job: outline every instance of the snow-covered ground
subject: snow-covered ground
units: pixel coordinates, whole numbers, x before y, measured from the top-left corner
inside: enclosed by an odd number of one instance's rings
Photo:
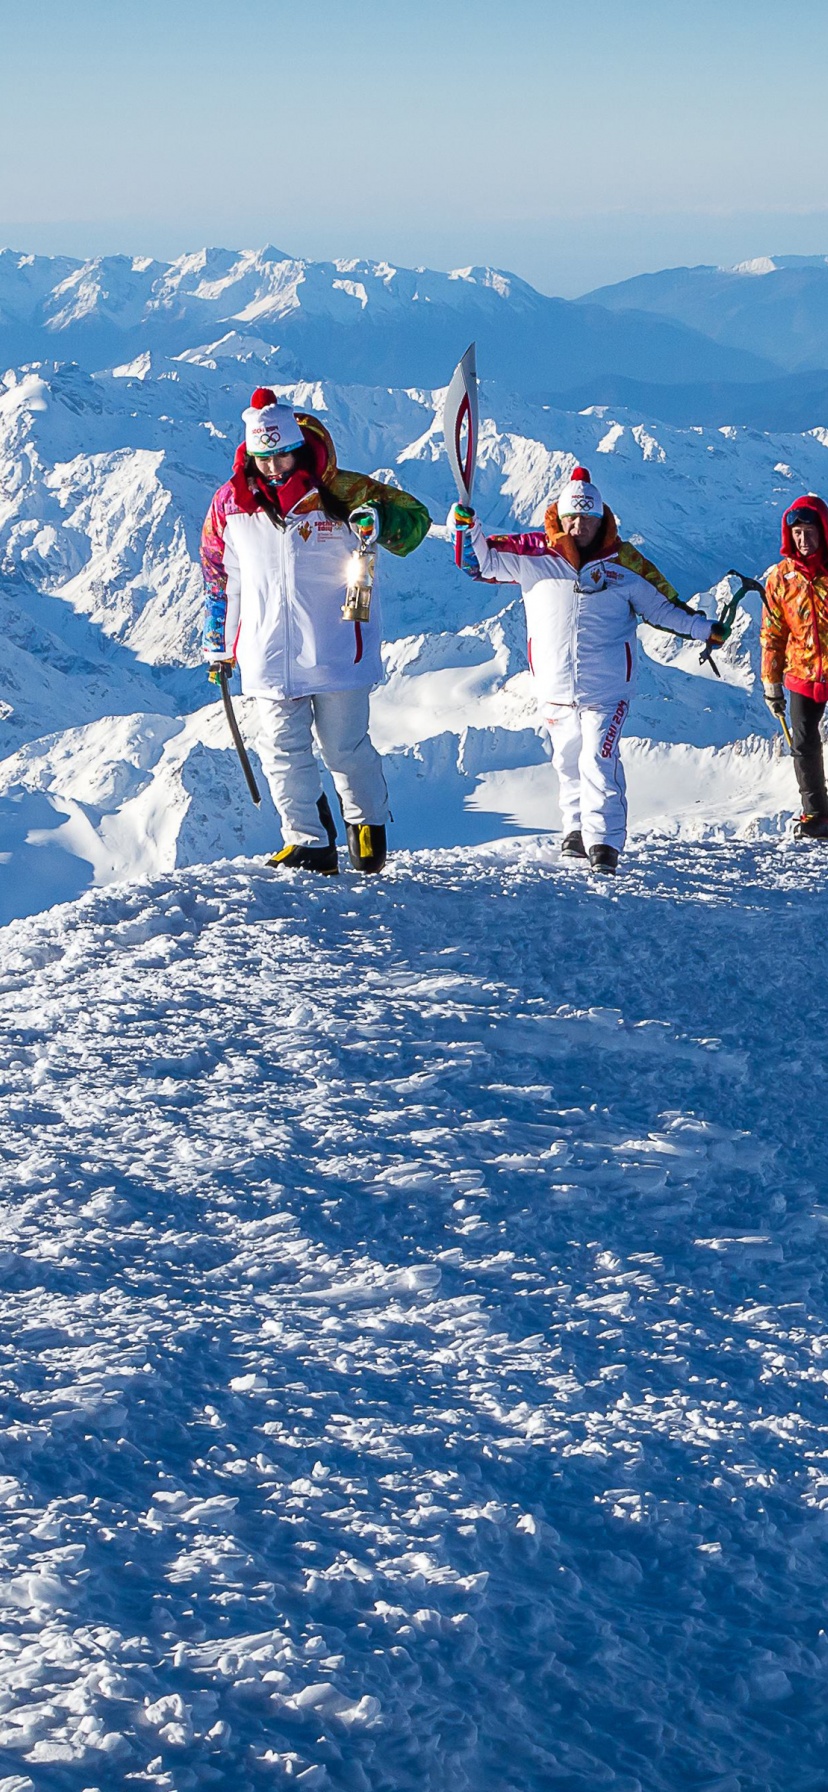
[[[397,857],[385,880],[272,878],[251,860],[202,866],[103,890],[5,929],[0,947],[6,1125],[2,1153],[2,1505],[0,1785],[7,1792],[303,1786],[362,1792],[678,1792],[823,1792],[828,1731],[825,1548],[828,1501],[824,1161],[826,1015],[819,965],[826,875],[820,849],[676,844],[631,854],[623,882],[598,886],[531,841]]]

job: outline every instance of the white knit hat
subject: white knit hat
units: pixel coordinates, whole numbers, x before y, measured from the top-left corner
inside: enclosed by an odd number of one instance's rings
[[[557,500],[557,509],[559,518],[577,515],[602,518],[604,506],[600,491],[591,481],[589,470],[581,466],[574,466],[568,483],[564,487]]]
[[[268,388],[257,388],[252,395],[251,404],[242,414],[245,425],[245,445],[249,455],[264,456],[295,452],[305,444],[297,417],[289,407],[278,402],[274,392]]]

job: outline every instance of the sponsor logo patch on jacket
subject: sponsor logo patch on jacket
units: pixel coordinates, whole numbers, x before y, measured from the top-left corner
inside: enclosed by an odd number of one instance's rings
[[[589,593],[590,589],[595,590],[601,590],[605,588],[607,581],[607,570],[601,561],[586,565],[578,574],[575,583],[575,589],[578,594]]]

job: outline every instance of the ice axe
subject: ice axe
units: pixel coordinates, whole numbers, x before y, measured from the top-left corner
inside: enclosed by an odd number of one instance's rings
[[[253,803],[258,807],[261,803],[261,796],[251,764],[240,732],[229,689],[230,671],[225,661],[218,664],[218,676],[224,708],[233,741]]]
[[[758,593],[765,609],[770,615],[770,606],[767,599],[764,587],[761,582],[735,569],[730,569],[724,576],[737,578],[740,582],[739,589],[727,605],[720,620],[731,625],[738,605],[750,590]],[[776,711],[781,728],[789,750],[793,753],[793,744],[789,726],[785,714]],[[701,659],[709,657],[709,651],[705,650]],[[715,672],[719,670],[711,660]]]
[[[734,577],[740,580],[739,589],[727,600],[717,621],[724,631],[724,640],[730,634],[739,605],[749,589],[755,589],[760,592],[764,601],[764,591],[759,582],[731,569],[723,576],[727,578]],[[716,643],[708,639],[700,655],[700,665],[709,664],[718,679],[722,677],[713,655],[724,642]]]
[[[478,387],[476,367],[476,344],[471,343],[455,370],[446,392],[443,415],[443,430],[447,456],[461,504],[471,508],[473,484],[476,464],[478,436]],[[455,548],[457,564],[461,564],[459,540]]]

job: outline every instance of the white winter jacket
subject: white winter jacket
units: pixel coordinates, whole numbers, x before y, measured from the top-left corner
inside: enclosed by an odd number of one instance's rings
[[[311,490],[288,512],[280,529],[264,508],[238,502],[239,482],[230,482],[216,494],[205,527],[201,552],[210,578],[205,645],[207,657],[236,656],[245,695],[295,698],[374,685],[382,677],[380,608],[375,586],[369,622],[361,624],[343,620],[342,612],[350,563],[359,543],[347,524],[328,517],[316,490]]]
[[[616,540],[613,518],[607,557],[589,562],[579,571],[539,533],[488,540],[477,518],[470,531],[470,548],[482,578],[519,584],[523,596],[527,625],[529,662],[539,702],[603,706],[631,693],[636,659],[636,624],[639,616],[661,629],[706,641],[711,626],[707,618],[664,593],[672,589],[635,550]],[[619,555],[624,553],[650,572],[649,578],[623,564]],[[658,577],[662,590],[652,581]]]

